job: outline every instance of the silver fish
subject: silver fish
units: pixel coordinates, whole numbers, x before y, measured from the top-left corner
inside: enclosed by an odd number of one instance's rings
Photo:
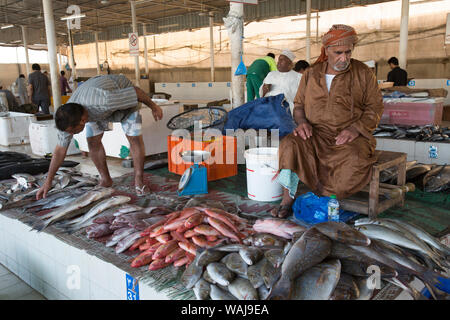
[[[325,222],[316,224],[312,227],[318,230],[329,238],[336,241],[356,245],[367,246],[370,244],[370,240],[367,236],[351,227],[345,223],[332,221]]]
[[[265,285],[261,285],[258,289],[257,287],[258,293],[260,300],[265,300],[269,295],[270,291]]]
[[[272,288],[275,282],[280,278],[281,274],[281,270],[280,268],[276,268],[267,260],[265,264],[261,267],[261,275],[264,281],[265,286],[268,288]]]
[[[140,234],[142,233],[140,231],[131,234],[122,239],[118,242],[116,247],[115,250],[117,254],[124,252],[126,250],[131,247],[136,240],[142,237]]]
[[[188,265],[181,277],[181,282],[184,287],[188,289],[192,289],[194,286],[200,279],[202,275],[203,271],[203,267],[199,266],[198,263],[198,256],[197,254],[194,260],[191,264]]]
[[[213,284],[217,284],[217,282],[212,279],[207,270],[206,268],[205,271],[203,273],[202,278],[208,282],[208,283]]]
[[[226,253],[224,252],[214,250],[210,249],[207,249],[199,253],[196,254],[199,255],[198,260],[198,265],[201,266],[206,266],[211,263],[213,262],[217,262],[218,261],[224,257]]]
[[[244,279],[239,277],[236,278],[236,279],[229,284],[228,289],[230,293],[238,299],[241,300],[258,300],[259,296],[257,291],[252,285],[249,280]]]
[[[72,203],[66,206],[57,209],[53,211],[52,217],[45,221],[40,220],[32,227],[40,232],[48,226],[55,222],[65,219],[73,217],[71,214],[78,209],[82,208],[98,200],[111,195],[115,190],[111,188],[100,188],[102,189],[93,190],[79,197]]]
[[[238,253],[234,252],[225,256],[220,262],[224,263],[229,270],[240,275],[246,276],[247,274],[248,266],[247,264]]]
[[[121,240],[131,234],[137,231],[133,228],[127,227],[125,228],[117,229],[114,233],[110,240],[106,243],[106,247],[110,247],[114,246]]]
[[[272,246],[283,247],[286,243],[286,239],[283,238],[278,236],[267,233],[257,233],[255,234],[250,236],[243,240],[244,245],[251,245],[257,247]]]
[[[210,283],[209,283],[205,280],[201,278],[200,278],[195,285],[193,289],[195,295],[198,301],[199,300],[206,300],[209,298],[211,289]]]
[[[244,247],[239,250],[239,254],[244,261],[249,265],[253,265],[261,259],[263,255],[263,251],[261,249],[252,247]]]
[[[139,206],[130,204],[128,204],[120,206],[114,214],[114,216],[121,216],[121,215],[133,212],[139,212],[143,210],[143,208]]]
[[[244,247],[244,246],[240,244],[230,244],[226,245],[220,245],[216,247],[211,248],[211,250],[215,250],[223,252],[240,252],[238,251]]]
[[[323,262],[307,270],[295,279],[293,292],[291,298],[294,300],[328,300],[334,291],[339,281],[341,272],[341,265],[339,260],[335,259],[325,262]]]
[[[225,264],[218,262],[212,262],[214,263],[210,263],[207,267],[208,273],[214,281],[221,285],[226,286],[228,286],[233,279],[235,278],[235,274],[228,269]]]
[[[210,296],[212,300],[238,300],[231,294],[221,289],[217,286],[213,284],[210,285],[211,290],[210,292]]]
[[[450,165],[445,165],[433,169],[425,175],[423,180],[424,192],[440,192],[445,191],[450,189]]]

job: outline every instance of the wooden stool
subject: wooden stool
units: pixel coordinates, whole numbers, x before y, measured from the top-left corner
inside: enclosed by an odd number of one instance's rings
[[[368,186],[365,187],[362,191],[370,194],[368,200],[362,199],[356,195],[339,201],[342,209],[368,215],[370,219],[376,219],[378,214],[396,205],[404,206],[405,194],[409,188],[405,186],[406,180],[406,164],[407,154],[403,153],[377,150],[378,160],[373,167],[372,177]],[[398,170],[397,185],[395,185],[380,183],[380,171],[391,168],[396,166]],[[390,194],[391,191],[399,192],[397,197],[385,199],[380,199],[380,195]]]

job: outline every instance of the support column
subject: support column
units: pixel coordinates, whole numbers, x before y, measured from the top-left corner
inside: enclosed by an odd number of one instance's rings
[[[215,80],[215,69],[214,50],[214,35],[213,31],[214,23],[214,13],[210,12],[209,15],[210,36],[210,53],[211,73],[211,82],[214,82]]]
[[[400,68],[405,69],[406,69],[407,61],[408,35],[408,31],[409,11],[409,0],[402,0],[401,16],[400,29],[400,33],[399,56],[399,64]]]
[[[58,57],[58,61],[59,73],[64,69],[62,63],[61,51],[61,47],[59,45],[57,48]]]
[[[231,52],[231,67],[232,105],[233,108],[239,107],[243,104],[245,99],[244,88],[244,75],[235,76],[235,72],[241,60],[241,56],[243,55],[243,23],[244,7],[243,3],[236,3],[230,2],[230,10],[228,14],[224,19],[225,25],[229,33]]]
[[[307,14],[306,23],[306,60],[309,64],[310,63],[311,55],[311,0],[306,0],[306,10]]]
[[[131,6],[132,22],[132,28],[134,33],[137,33],[138,31],[137,27],[136,14],[135,5],[135,1],[130,1]],[[135,76],[136,78],[135,85],[139,87],[140,83],[140,78],[139,59],[139,55],[135,57]]]
[[[26,28],[25,26],[21,26],[22,32],[23,41],[23,45],[25,50],[26,66],[26,76],[28,80],[28,76],[31,72],[30,66],[29,59],[28,45]]]
[[[95,31],[95,37],[96,53],[96,63],[97,71],[97,75],[100,75],[100,61],[99,56],[98,39],[98,31]]]
[[[74,52],[73,42],[72,33],[69,27],[69,23],[67,23],[68,25],[68,34],[70,50],[70,56],[69,56],[71,68],[72,68],[71,75],[73,79],[73,89],[76,89],[76,82],[77,76],[75,63]]]
[[[145,68],[145,73],[148,78],[149,75],[149,71],[148,56],[147,39],[146,34],[147,36],[146,24],[143,24],[144,43],[144,50]]]
[[[55,25],[53,13],[53,5],[51,0],[43,0],[43,6],[45,25],[47,42],[48,56],[49,60],[52,90],[53,101],[54,111],[61,105],[61,92],[59,84],[59,80],[57,62],[56,38]]]

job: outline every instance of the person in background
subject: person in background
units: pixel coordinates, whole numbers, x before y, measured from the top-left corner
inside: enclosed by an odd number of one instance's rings
[[[263,82],[262,91],[262,97],[275,96],[283,93],[290,106],[291,114],[292,114],[294,107],[294,100],[302,75],[292,69],[295,56],[290,50],[284,50],[279,56],[277,65],[278,71],[271,71],[266,77]]]
[[[295,65],[293,69],[295,71],[301,74],[303,74],[306,70],[310,66],[308,62],[304,60],[299,60]]]
[[[16,99],[11,91],[6,89],[3,89],[3,86],[0,82],[0,93],[5,93],[8,105],[9,106],[5,106],[9,109],[8,110],[12,108],[17,108],[18,106],[17,100]]]
[[[90,155],[101,177],[99,186],[110,187],[113,183],[107,166],[105,150],[102,141],[104,131],[108,129],[108,124],[112,122],[121,122],[123,130],[130,145],[130,150],[133,160],[136,195],[140,196],[145,194],[145,188],[149,188],[144,183],[144,173],[145,147],[142,134],[142,119],[139,102],[141,102],[150,108],[155,121],[162,120],[163,112],[141,88],[135,87],[131,81],[122,75],[103,75],[91,78],[78,87],[67,103],[59,107],[55,113],[55,124],[58,131],[58,142],[54,150],[46,181],[36,194],[37,199],[46,197],[47,193],[52,187],[53,178],[64,160],[73,135],[85,131]]]
[[[66,77],[65,76],[65,72],[63,71],[61,71],[60,79],[59,80],[61,91],[61,95],[64,96],[68,94],[66,93],[72,93],[72,91],[68,83],[68,81]]]
[[[390,65],[391,70],[388,74],[387,78],[387,82],[394,82],[394,86],[406,86],[408,81],[407,80],[407,72],[399,67],[399,62],[397,58],[395,57],[391,57],[388,61],[389,67]]]
[[[32,103],[40,107],[43,114],[50,114],[49,105],[50,107],[50,95],[51,97],[50,84],[49,79],[41,72],[41,68],[39,64],[33,64],[32,67],[33,72],[29,75],[28,80],[28,95],[31,99]]]
[[[25,77],[23,74],[19,74],[21,75],[16,79],[16,86],[17,86],[20,103],[22,105],[27,104],[29,103],[29,99],[27,91],[27,87]]]
[[[277,71],[277,65],[275,61],[275,55],[272,53],[268,53],[266,57],[256,59],[250,66],[247,71],[247,82],[246,80],[247,88],[247,102],[260,98],[259,90],[262,84],[264,79],[270,71]]]
[[[372,166],[378,160],[375,151],[376,142],[372,131],[377,127],[384,109],[382,95],[373,72],[362,62],[351,58],[357,39],[357,33],[351,26],[339,24],[334,26],[323,36],[321,54],[317,60],[303,75],[295,99],[294,119],[298,128],[281,140],[279,148],[279,170],[277,180],[284,188],[282,203],[270,213],[273,215],[282,218],[291,213],[299,181],[307,185],[317,196],[327,196],[336,195],[339,201],[359,191],[368,184],[372,175]]]

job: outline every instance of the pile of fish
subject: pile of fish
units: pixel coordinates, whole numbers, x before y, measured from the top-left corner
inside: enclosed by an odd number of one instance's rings
[[[0,209],[5,209],[9,208],[20,207],[33,201],[38,190],[45,182],[46,178],[46,174],[39,174],[34,176],[26,173],[17,173],[12,175],[12,179],[2,181],[0,187]],[[61,167],[53,179],[52,188],[48,193],[49,196],[58,193],[62,191],[75,190],[92,187],[98,184],[98,180],[82,174],[73,168],[69,168]]]
[[[42,174],[47,172],[49,168],[51,159],[41,159],[31,158],[29,155],[21,153],[8,151],[0,152],[0,180],[10,179],[13,174],[20,173],[26,173],[32,175]],[[70,161],[64,161],[62,164],[63,167],[74,167],[78,165],[78,162]]]
[[[140,267],[149,265],[148,270],[157,270],[166,267],[171,264],[178,267],[191,264],[195,257],[198,248],[206,248],[215,246],[226,241],[242,243],[242,240],[247,237],[250,232],[249,227],[246,220],[228,212],[216,208],[193,207],[173,212],[163,217],[140,233],[140,237],[134,242],[130,250],[140,249],[141,253],[131,262],[131,267]]]
[[[411,161],[406,163],[406,182],[410,182],[415,184],[420,188],[427,192],[442,192],[450,190],[450,165],[436,165],[418,164],[417,161]],[[397,184],[398,171],[396,167],[384,170],[380,174],[380,182],[384,183]]]
[[[444,246],[426,232],[412,225],[385,219],[373,221],[366,219],[358,220],[355,228],[344,223],[328,222],[317,224],[307,229],[289,222],[287,226],[277,219],[271,219],[267,221],[259,221],[257,225],[262,225],[265,231],[274,231],[278,233],[277,239],[257,247],[255,241],[249,241],[250,247],[240,244],[220,245],[206,249],[199,249],[193,262],[186,269],[181,279],[185,288],[192,288],[197,299],[230,300],[270,299],[317,300],[369,300],[373,294],[377,283],[371,283],[371,267],[379,267],[382,281],[389,282],[409,292],[414,299],[426,299],[409,283],[415,277],[423,282],[435,298],[448,298],[446,294],[435,287],[443,277],[440,272],[449,266],[450,249]],[[246,239],[258,237],[258,233]]]
[[[450,142],[450,127],[441,127],[437,125],[413,126],[404,126],[389,124],[381,124],[374,130],[373,135],[376,137],[390,137],[396,139],[409,139],[419,141],[448,142]]]

